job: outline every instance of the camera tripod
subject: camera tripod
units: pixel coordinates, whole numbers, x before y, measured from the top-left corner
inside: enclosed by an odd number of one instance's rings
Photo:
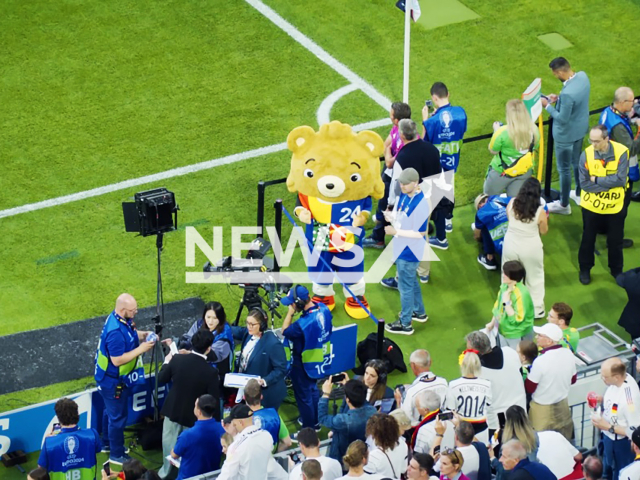
[[[277,310],[279,303],[276,298],[271,298],[269,302],[262,296],[259,293],[260,285],[244,284],[238,285],[245,291],[240,302],[236,317],[234,322],[234,326],[238,325],[243,309],[246,308],[248,312],[254,309],[258,308],[271,313],[271,329],[275,328],[274,317],[283,318]],[[269,316],[267,313],[267,321]]]

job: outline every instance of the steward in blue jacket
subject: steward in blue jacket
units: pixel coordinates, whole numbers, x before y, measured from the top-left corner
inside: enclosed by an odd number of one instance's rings
[[[144,371],[141,356],[155,346],[155,341],[147,342],[147,337],[151,332],[138,331],[133,320],[137,312],[137,302],[131,295],[124,293],[117,298],[115,309],[106,319],[96,353],[94,377],[105,405],[102,436],[105,446],[110,448],[110,462],[120,464],[128,459],[124,450],[124,429],[126,425],[128,412],[128,401],[132,386],[145,383]]]
[[[290,376],[303,427],[315,428],[318,423],[318,410],[319,392],[316,380],[327,376],[325,372],[333,358],[331,345],[332,321],[332,315],[328,307],[322,303],[314,303],[311,298],[308,289],[301,285],[297,285],[292,288],[287,296],[281,299],[281,303],[289,308],[282,326],[282,334],[289,343],[289,351],[285,350],[289,357],[291,364]],[[293,316],[298,313],[302,314],[299,319],[293,324]]]

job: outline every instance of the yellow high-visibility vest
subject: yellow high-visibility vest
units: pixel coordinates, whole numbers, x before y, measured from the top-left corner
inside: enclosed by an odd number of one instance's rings
[[[581,191],[581,197],[580,206],[590,211],[602,214],[614,214],[620,212],[624,206],[625,187],[613,187],[607,191],[598,193]],[[595,158],[594,146],[590,146],[585,150],[586,158],[586,165],[590,176],[603,177],[617,173],[620,158],[625,152],[629,153],[627,147],[619,143],[611,141],[614,152],[614,160],[605,164],[605,162]]]

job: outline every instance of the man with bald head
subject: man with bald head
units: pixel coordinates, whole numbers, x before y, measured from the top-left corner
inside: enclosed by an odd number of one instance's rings
[[[633,131],[632,124],[640,122],[640,118],[629,119],[629,115],[633,108],[634,102],[634,92],[628,87],[620,87],[615,91],[613,103],[603,111],[598,122],[604,125],[608,130],[610,139],[625,146],[629,149],[629,186],[625,199],[625,208],[627,208],[632,197],[633,183],[640,180],[640,171],[637,157],[640,152],[640,137],[635,139]],[[625,239],[623,245],[626,249],[634,243],[629,239]],[[636,193],[636,197],[640,200],[640,194]]]
[[[625,364],[618,358],[611,358],[602,363],[601,377],[607,387],[604,396],[599,398],[601,415],[593,415],[592,420],[593,425],[602,431],[602,437],[604,449],[603,462],[603,479],[618,479],[620,470],[629,464],[634,460],[630,439],[634,428],[640,426],[640,389],[632,376],[627,373]]]
[[[601,480],[603,469],[602,462],[599,457],[594,455],[590,455],[584,460],[582,469],[585,480]]]
[[[104,401],[105,409],[103,416],[103,444],[110,454],[110,462],[120,465],[129,458],[124,449],[124,429],[126,425],[128,409],[128,400],[132,385],[144,383],[144,371],[141,356],[155,345],[155,341],[147,342],[148,331],[138,331],[133,320],[137,312],[137,302],[131,294],[123,293],[117,298],[115,308],[106,319],[100,338],[95,359],[95,378],[100,393]]]

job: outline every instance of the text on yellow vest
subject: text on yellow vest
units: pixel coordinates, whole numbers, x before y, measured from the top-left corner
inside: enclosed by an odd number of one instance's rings
[[[590,211],[603,214],[613,214],[621,212],[624,202],[625,187],[615,187],[603,192],[587,192],[583,189],[581,193],[581,201],[580,206]],[[605,164],[602,160],[595,159],[595,151],[593,146],[589,146],[585,151],[586,159],[586,166],[590,176],[603,177],[617,173],[620,158],[623,154],[628,151],[627,147],[619,143],[611,141],[610,143],[613,148],[614,154],[614,160]]]

